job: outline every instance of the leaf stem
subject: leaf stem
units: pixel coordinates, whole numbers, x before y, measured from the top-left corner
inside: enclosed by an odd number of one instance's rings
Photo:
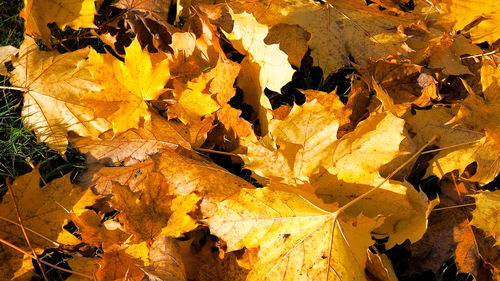
[[[473,203],[467,203],[469,204],[464,204],[452,206],[437,208],[436,208],[431,211],[435,212],[433,211],[439,211],[443,210],[459,208],[471,206],[475,206],[477,204]]]
[[[468,142],[452,145],[446,147],[430,150],[421,153],[423,156],[423,154],[427,154],[444,150],[449,149],[466,145],[471,144],[472,144],[482,141],[480,140],[476,140]]]
[[[0,86],[0,89],[10,90],[23,91],[23,92],[27,91],[27,88],[18,87],[8,86]]]
[[[209,149],[201,148],[196,148],[195,150],[203,152],[205,152],[217,154],[233,156],[240,156],[234,153],[219,151]]]

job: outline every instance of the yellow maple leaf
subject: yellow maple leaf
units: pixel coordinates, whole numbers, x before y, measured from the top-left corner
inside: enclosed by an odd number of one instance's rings
[[[198,123],[205,116],[217,111],[220,107],[218,103],[213,99],[211,93],[206,93],[205,91],[210,81],[203,80],[196,82],[189,81],[186,85],[176,79],[174,82],[174,94],[178,102],[170,106],[168,112],[169,118],[177,118],[186,124]]]
[[[74,29],[96,27],[93,23],[95,14],[96,14],[95,0],[47,0],[43,1],[31,0],[24,0],[24,7],[20,14],[21,17],[25,19],[25,24],[26,34],[33,36],[35,38],[39,38],[43,40],[45,44],[50,44],[50,39],[51,33],[47,24],[54,22],[63,30],[68,26]]]
[[[95,112],[95,116],[105,118],[111,122],[115,133],[123,132],[131,128],[138,128],[142,118],[148,124],[151,119],[151,114],[148,109],[147,101],[154,100],[158,98],[165,91],[164,87],[170,76],[168,59],[152,60],[151,55],[147,50],[142,50],[138,41],[134,40],[130,46],[125,49],[125,62],[122,62],[109,54],[100,54],[92,49],[89,55],[89,69],[95,79],[102,87],[102,91],[95,91],[87,93],[82,99],[82,103],[93,108]]]
[[[121,185],[125,185],[129,187],[132,192],[136,192],[145,189],[145,180],[148,174],[154,171],[155,162],[149,158],[144,161],[123,166],[113,167],[115,163],[102,163],[105,164],[110,164],[111,167],[103,167],[97,163],[92,163],[95,165],[90,165],[89,171],[80,177],[78,183],[83,186],[89,186],[93,185],[93,189],[97,194],[106,195],[112,194],[113,183],[117,183]]]
[[[258,115],[263,134],[267,132],[267,124],[272,115],[268,112],[272,106],[264,94],[264,88],[280,93],[282,87],[291,80],[294,71],[288,61],[288,57],[284,52],[280,50],[277,44],[268,45],[263,42],[268,33],[268,27],[256,21],[253,15],[245,12],[240,14],[236,14],[230,11],[232,17],[234,21],[233,31],[225,35],[231,40],[237,50],[243,54],[247,55],[241,63],[241,70],[237,80],[237,85],[244,91],[244,101],[254,108]]]
[[[270,134],[257,141],[247,142],[248,152],[242,156],[246,167],[254,172],[260,177],[264,177],[263,182],[270,181],[269,188],[298,192],[303,196],[314,194],[327,203],[337,202],[343,205],[385,180],[379,173],[383,166],[405,153],[400,150],[400,145],[406,137],[403,120],[389,113],[375,113],[361,123],[351,132],[338,139],[336,134],[342,110],[337,112],[339,117],[335,116],[317,101],[313,100],[301,106],[296,105],[284,120],[272,120],[270,124]],[[415,241],[421,238],[426,229],[426,221],[429,211],[434,205],[429,203],[425,194],[417,192],[411,185],[391,180],[381,185],[379,191],[347,210],[352,217],[361,213],[371,216],[383,215],[387,217],[384,224],[375,231],[383,236],[389,236],[388,248],[407,239]],[[388,204],[384,198],[394,198]],[[333,104],[329,106],[336,108]]]
[[[429,162],[430,166],[427,170],[426,176],[435,175],[441,177],[450,172],[457,170],[461,174],[469,164],[478,161],[480,171],[489,171],[489,159],[495,156],[493,148],[493,144],[485,142],[484,133],[473,131],[465,126],[459,126],[447,123],[454,117],[451,110],[441,107],[437,107],[429,110],[416,110],[414,114],[408,113],[403,117],[409,125],[409,130],[415,134],[413,140],[417,145],[421,145],[433,135],[437,135],[441,138],[437,139],[436,145],[445,149],[438,152]]]
[[[287,183],[291,183],[307,181],[311,174],[318,172],[323,158],[319,155],[324,155],[330,150],[334,149],[337,139],[336,133],[339,126],[339,121],[332,117],[330,113],[318,101],[312,101],[301,106],[295,105],[284,120],[271,120],[269,135],[257,141],[250,139],[249,143],[244,143],[248,148],[248,152],[242,157],[246,164],[245,167],[251,170],[261,177],[270,178],[278,178]]]
[[[119,246],[116,246],[111,250],[103,254],[99,263],[100,267],[96,273],[96,277],[100,280],[120,281],[125,279],[132,281],[139,281],[148,276],[149,278],[163,280],[186,280],[183,262],[180,253],[180,249],[176,240],[164,236],[160,236],[149,246],[144,242],[135,244],[125,243]]]
[[[24,124],[34,130],[39,141],[47,143],[52,148],[60,152],[64,152],[68,143],[67,135],[70,130],[80,135],[95,138],[110,127],[107,121],[98,118],[94,120],[92,107],[81,104],[79,99],[88,91],[100,89],[99,85],[94,82],[87,68],[86,58],[89,52],[88,48],[62,54],[55,51],[45,52],[39,50],[33,39],[27,36],[21,47],[18,58],[12,60],[15,68],[11,73],[10,81],[15,86],[25,88],[24,104],[22,112]]]
[[[495,240],[495,246],[500,246],[500,224],[498,216],[499,209],[500,203],[500,191],[496,191],[490,192],[489,191],[481,192],[476,195],[472,195],[476,200],[476,209],[472,212],[473,218],[471,224],[485,231],[488,235],[492,236]]]
[[[236,193],[242,188],[254,188],[251,184],[239,177],[214,164],[206,159],[195,154],[179,154],[172,151],[166,151],[154,159],[156,163],[157,171],[163,175],[170,189],[169,194],[176,196],[187,196],[192,193],[204,194],[200,204],[200,208],[203,212],[208,213],[215,210],[215,207],[218,202]]]
[[[488,183],[494,179],[500,170],[500,151],[499,147],[500,137],[500,99],[498,98],[500,70],[492,60],[484,59],[483,65],[481,69],[481,81],[483,97],[479,96],[469,87],[464,80],[463,83],[470,95],[461,103],[461,107],[457,113],[447,124],[462,125],[469,130],[469,134],[463,134],[464,151],[460,154],[454,154],[454,158],[460,161],[460,166],[453,168],[452,164],[447,166],[446,172],[456,169],[463,171],[465,163],[477,162],[477,168],[475,174],[467,180],[478,182],[483,185]],[[446,134],[446,131],[442,131],[441,134]],[[453,150],[458,151],[455,147]],[[442,175],[442,172],[437,175]]]
[[[16,55],[19,51],[19,49],[12,46],[4,46],[0,47],[0,75],[2,75],[6,76],[8,72],[4,64],[10,61],[11,61],[12,56]]]
[[[93,211],[87,210],[82,213],[78,216],[75,214],[71,214],[72,222],[78,227],[78,232],[81,236],[82,241],[96,247],[102,247],[105,251],[109,248],[113,247],[113,245],[118,244],[126,240],[128,235],[119,229],[109,229],[101,222],[102,218]]]
[[[126,231],[134,234],[134,241],[138,242],[145,241],[149,244],[153,243],[157,236],[161,233],[166,235],[179,236],[183,233],[193,230],[197,225],[196,221],[187,214],[196,209],[196,203],[200,200],[199,196],[189,194],[182,199],[175,200],[176,198],[171,193],[167,183],[161,174],[152,172],[147,175],[146,180],[145,188],[138,192],[134,193],[126,186],[113,185],[113,192],[114,196],[111,203],[114,208],[121,211],[119,215],[120,220],[123,224]],[[170,222],[171,216],[174,221]]]
[[[107,165],[111,165],[110,161],[115,165],[129,165],[146,160],[148,156],[159,152],[165,149],[175,149],[178,147],[182,147],[186,149],[191,149],[189,132],[187,132],[188,128],[178,122],[168,120],[151,111],[151,122],[143,125],[138,128],[133,128],[118,134],[113,134],[111,130],[100,135],[98,140],[73,136],[69,137],[72,147],[79,149],[81,153],[87,154],[87,162],[105,161]]]
[[[295,24],[301,27],[310,34],[311,38],[308,43],[315,65],[319,65],[322,69],[325,77],[345,65],[350,63],[349,56],[350,54],[358,64],[364,66],[368,58],[379,59],[395,53],[406,54],[405,44],[406,36],[397,27],[406,26],[416,21],[416,17],[410,14],[396,15],[387,11],[380,11],[377,5],[367,5],[365,1],[354,1],[346,0],[330,2],[324,2],[323,4],[302,0],[272,1],[265,2],[252,0],[246,1],[233,1],[228,4],[238,13],[244,11],[252,13],[258,22],[270,26],[281,24]]]
[[[262,188],[251,190],[243,189],[238,193],[219,203],[215,214],[208,219],[208,224],[211,232],[224,240],[227,244],[228,252],[245,248],[259,248],[258,260],[249,273],[246,280],[303,280],[307,275],[307,280],[365,280],[366,249],[373,243],[369,233],[382,221],[361,216],[354,218],[338,218],[338,212],[328,212],[320,209],[296,194]]]
[[[2,263],[2,269],[0,272],[0,277],[4,280],[18,280],[22,281],[26,280],[30,280],[34,273],[32,258],[17,251],[2,243],[0,246],[0,258],[3,262]]]
[[[441,0],[438,5],[440,9],[441,17],[440,19],[443,23],[451,25],[455,31],[466,30],[470,35],[473,43],[480,43],[486,41],[492,44],[500,38],[500,34],[496,27],[500,19],[500,3],[497,1],[488,1],[474,0],[465,2],[457,0]],[[475,21],[478,21],[471,27],[467,27]]]
[[[71,219],[69,211],[73,214],[79,215],[85,212],[85,208],[94,204],[98,198],[92,192],[89,188],[83,188],[73,184],[70,181],[70,174],[66,175],[62,178],[54,180],[42,188],[40,186],[40,175],[37,168],[31,172],[17,178],[12,185],[12,187],[3,199],[0,205],[0,213],[5,219],[0,220],[0,234],[1,238],[6,240],[22,249],[30,251],[26,243],[21,228],[17,225],[8,221],[18,222],[16,209],[12,200],[12,192],[20,216],[26,229],[32,247],[40,252],[47,248],[53,248],[59,245],[76,245],[82,242],[63,228]]]

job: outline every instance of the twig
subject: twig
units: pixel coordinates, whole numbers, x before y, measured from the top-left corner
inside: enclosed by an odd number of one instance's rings
[[[445,210],[450,209],[466,207],[470,206],[474,206],[477,204],[473,203],[467,203],[469,204],[464,204],[452,206],[437,208],[433,209],[432,212],[437,211]]]
[[[213,150],[209,149],[201,148],[196,148],[195,150],[201,151],[202,152],[206,152],[210,153],[219,154],[233,156],[238,156],[238,154],[227,152]]]

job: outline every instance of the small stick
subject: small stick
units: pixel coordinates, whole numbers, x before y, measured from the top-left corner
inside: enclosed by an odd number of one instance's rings
[[[465,207],[471,206],[475,206],[477,204],[473,203],[467,203],[469,204],[465,204],[452,206],[437,208],[433,209],[432,212],[437,211],[445,210],[450,209]]]
[[[422,155],[427,154],[444,150],[453,148],[462,146],[465,145],[472,144],[482,141],[480,140],[474,140],[476,141],[472,141],[458,144],[445,147],[431,150],[426,151],[421,153]]]
[[[22,221],[14,195],[14,193],[8,177],[6,180],[6,184],[10,192],[11,198],[13,202],[16,213],[18,217],[21,228],[26,241],[34,256],[37,262],[41,272],[45,281],[49,281],[49,280],[42,266],[39,258],[32,246],[28,237]]]
[[[213,150],[209,149],[201,148],[196,148],[195,150],[201,151],[202,152],[206,152],[210,153],[219,154],[233,156],[238,156],[238,154],[227,152]]]

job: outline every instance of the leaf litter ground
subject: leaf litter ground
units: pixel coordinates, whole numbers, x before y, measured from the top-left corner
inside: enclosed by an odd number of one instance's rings
[[[229,3],[178,2],[179,6],[160,1],[84,1],[60,3],[54,15],[53,2],[26,2],[22,14],[27,32],[18,52],[11,47],[2,49],[9,80],[5,79],[5,140],[17,150],[7,153],[14,160],[2,164],[11,179],[27,171],[30,163],[42,158],[53,168],[41,181],[37,170],[17,178],[2,201],[2,278],[17,280],[35,278],[50,280],[144,280],[413,280],[420,278],[443,280],[498,280],[498,193],[498,109],[498,34],[489,32],[499,9],[496,3],[460,3],[452,1],[403,3],[388,1],[287,2],[233,1]],[[74,159],[75,148],[85,155],[88,172],[75,177],[50,180],[82,164]],[[439,251],[429,245],[447,242]],[[13,127],[21,134],[22,140],[14,138]],[[35,137],[54,150],[33,141]],[[19,93],[25,92],[21,108]],[[419,158],[418,149],[428,149]],[[449,236],[450,230],[462,237]]]

